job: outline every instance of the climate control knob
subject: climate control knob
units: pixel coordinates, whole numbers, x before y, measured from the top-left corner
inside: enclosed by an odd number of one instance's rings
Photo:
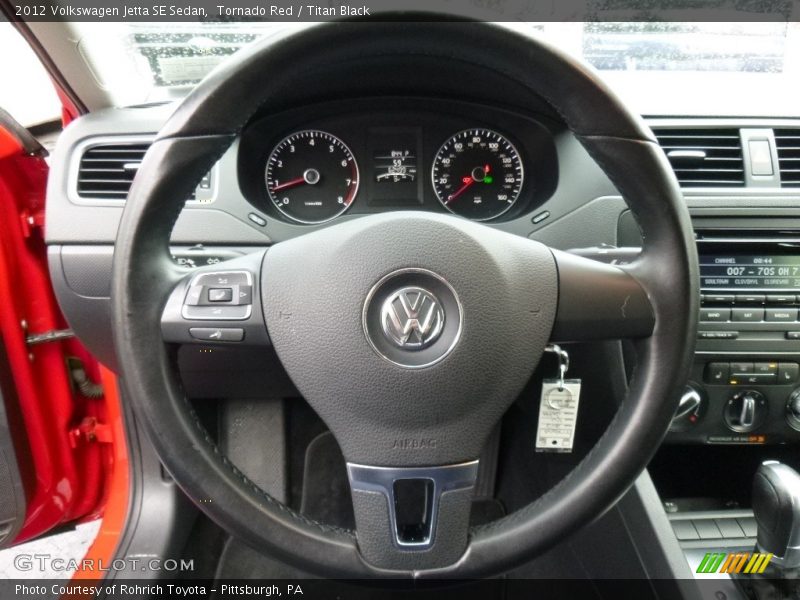
[[[686,387],[680,400],[676,411],[670,426],[669,431],[674,433],[686,431],[695,425],[702,417],[705,412],[707,404],[705,393],[701,387],[693,383],[689,383]]]
[[[794,429],[800,431],[800,388],[797,388],[789,397],[786,408],[786,418],[789,425]]]
[[[733,431],[742,433],[754,431],[765,422],[768,411],[768,402],[764,395],[757,391],[751,390],[742,390],[727,401],[723,415],[726,425]]]

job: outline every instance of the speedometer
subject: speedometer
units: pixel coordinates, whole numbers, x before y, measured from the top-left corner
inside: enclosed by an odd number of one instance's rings
[[[303,223],[322,223],[339,215],[348,209],[357,194],[359,183],[359,170],[352,152],[339,138],[320,130],[303,130],[289,135],[276,145],[268,158],[266,168],[266,184],[269,197],[277,209],[292,220]]]
[[[432,171],[432,180],[435,193],[444,207],[453,213],[478,221],[490,220],[499,216],[509,210],[519,197],[524,181],[523,165],[516,148],[506,137],[492,130],[479,128],[461,131],[445,141],[435,156]]]

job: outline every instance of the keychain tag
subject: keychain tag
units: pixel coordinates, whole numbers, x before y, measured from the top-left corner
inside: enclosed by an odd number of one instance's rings
[[[569,453],[573,448],[581,386],[581,379],[565,379],[565,374],[569,367],[569,354],[557,345],[549,345],[545,351],[556,353],[559,360],[559,377],[555,379],[547,379],[543,381],[535,448],[537,452],[546,452]]]
[[[580,379],[551,379],[543,381],[535,448],[537,452],[550,452],[567,453],[572,452],[576,425],[581,384]]]

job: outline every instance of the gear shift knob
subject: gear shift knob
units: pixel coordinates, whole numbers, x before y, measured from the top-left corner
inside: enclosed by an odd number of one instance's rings
[[[800,567],[800,475],[793,469],[776,461],[765,461],[759,468],[753,481],[752,502],[754,514],[757,524],[757,545],[759,551],[773,554],[772,564],[783,569],[791,569]]]

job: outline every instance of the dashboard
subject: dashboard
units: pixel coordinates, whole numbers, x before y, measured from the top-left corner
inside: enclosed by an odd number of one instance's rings
[[[554,113],[533,102],[509,104],[442,97],[387,96],[301,103],[271,113],[255,115],[196,188],[187,192],[186,205],[172,232],[173,259],[188,267],[215,264],[340,221],[385,211],[412,210],[454,214],[564,250],[575,250],[607,262],[623,263],[634,257],[641,242],[638,226],[616,189]],[[701,266],[701,312],[694,367],[667,443],[745,445],[800,443],[800,189],[795,175],[800,163],[800,120],[652,118],[648,119],[680,182],[695,229]],[[62,132],[53,159],[49,183],[46,231],[51,275],[63,311],[82,341],[108,365],[115,365],[109,318],[111,267],[116,231],[137,166],[174,107],[168,105],[103,111],[85,116]],[[184,346],[178,359],[194,376],[185,382],[190,393],[212,398],[230,392],[231,382],[219,376],[220,370],[248,369],[291,388],[284,376],[230,346],[215,349],[213,360],[193,346]],[[257,395],[262,384],[256,381],[251,390],[236,390],[239,396]]]

